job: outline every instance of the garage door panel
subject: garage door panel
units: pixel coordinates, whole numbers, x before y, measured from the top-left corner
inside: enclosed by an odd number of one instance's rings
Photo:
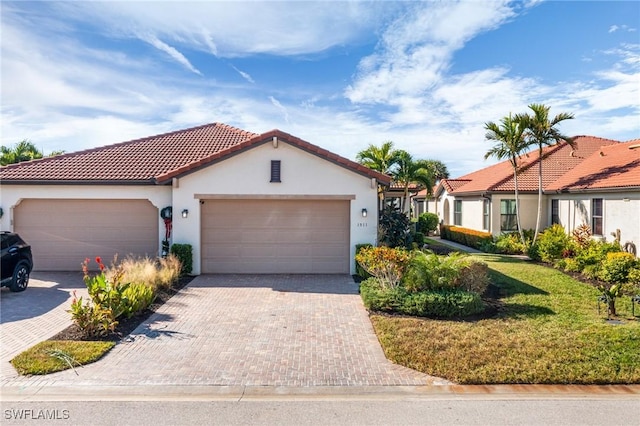
[[[13,228],[31,244],[36,270],[65,270],[78,271],[83,259],[101,256],[106,263],[110,262],[116,254],[121,259],[130,254],[138,256],[156,256],[159,242],[158,222],[158,210],[148,200],[60,200],[28,199],[22,201],[14,210],[15,224]]]
[[[204,273],[349,273],[349,221],[350,205],[348,201],[280,200],[211,200],[202,205],[202,268]]]

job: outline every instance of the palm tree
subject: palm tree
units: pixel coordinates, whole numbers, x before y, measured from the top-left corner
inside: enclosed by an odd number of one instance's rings
[[[401,204],[401,210],[407,214],[409,211],[409,184],[416,183],[427,188],[428,192],[431,192],[435,181],[433,173],[427,160],[414,160],[408,152],[401,150],[396,150],[396,157],[395,166],[391,173],[395,181],[403,186],[403,198]]]
[[[433,177],[436,181],[449,178],[449,173],[446,165],[442,162],[438,160],[425,160],[428,166],[428,169],[431,170]],[[431,188],[429,188],[429,194],[431,194]]]
[[[529,145],[537,145],[539,154],[538,163],[538,207],[535,231],[532,244],[536,242],[539,231],[542,203],[542,174],[543,146],[551,146],[562,141],[567,142],[570,146],[574,147],[573,139],[560,133],[556,127],[560,122],[569,119],[573,119],[574,115],[570,113],[561,113],[557,115],[550,121],[549,114],[550,107],[540,104],[529,104],[532,114],[520,114],[515,117],[525,129],[524,137]]]
[[[373,170],[388,174],[395,161],[395,152],[392,141],[385,141],[380,147],[370,144],[368,148],[357,153],[356,158],[357,162]]]
[[[43,154],[35,145],[25,138],[12,147],[0,146],[0,165],[5,165],[42,158]]]
[[[508,159],[513,169],[514,178],[516,214],[517,229],[522,243],[525,244],[524,234],[521,225],[519,203],[518,172],[518,159],[520,155],[528,146],[523,135],[524,129],[520,122],[510,114],[502,119],[499,125],[493,122],[484,123],[486,132],[485,139],[498,142],[493,147],[486,152],[484,158],[494,157],[499,160]]]

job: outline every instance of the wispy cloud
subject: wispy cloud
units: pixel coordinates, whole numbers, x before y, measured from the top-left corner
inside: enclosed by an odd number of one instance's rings
[[[168,54],[168,55],[191,71],[199,75],[203,75],[200,71],[194,67],[186,57],[175,48],[160,40],[153,35],[147,34],[142,34],[138,37],[144,41],[150,44],[156,48]]]
[[[232,65],[230,66],[247,81],[250,83],[254,84],[255,82],[251,76],[247,73],[238,69],[238,68]]]
[[[637,31],[637,29],[633,27],[629,27],[629,26],[623,24],[623,25],[611,25],[608,31],[609,33],[613,33],[617,31],[633,32]]]
[[[277,99],[272,96],[269,96],[269,99],[273,106],[275,106],[282,114],[286,123],[289,123],[289,114],[287,110]]]

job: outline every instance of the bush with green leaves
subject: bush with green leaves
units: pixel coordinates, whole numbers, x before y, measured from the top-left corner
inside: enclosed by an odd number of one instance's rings
[[[366,279],[372,276],[369,274],[358,262],[354,256],[355,265],[355,269],[356,275],[362,279]],[[373,246],[374,245],[367,243],[363,243],[365,244],[356,244],[355,249],[355,255],[358,255],[362,249],[367,248],[372,248]]]
[[[413,236],[413,243],[417,245],[418,247],[422,247],[425,243],[425,235],[421,232],[415,232],[415,233]]]
[[[123,294],[127,301],[127,303],[123,315],[129,318],[138,313],[148,308],[153,302],[156,296],[154,289],[150,285],[139,283],[132,283],[124,290]]]
[[[595,278],[597,275],[608,253],[620,252],[620,248],[618,244],[591,240],[583,247],[578,247],[575,256],[576,260],[580,266],[581,271],[590,278]]]
[[[522,254],[526,253],[527,245],[523,244],[520,237],[519,233],[515,232],[516,233],[504,233],[498,236],[495,241],[495,245],[497,253],[510,255],[517,254]]]
[[[379,221],[379,232],[378,239],[380,244],[394,248],[397,247],[402,247],[406,248],[410,247],[411,241],[411,223],[408,217],[403,213],[397,209],[387,207],[381,213]]]
[[[394,288],[398,286],[405,272],[407,266],[411,258],[411,254],[407,250],[398,247],[394,248],[383,246],[378,247],[363,247],[356,256],[356,260],[366,272],[370,274],[386,288]]]
[[[565,250],[572,248],[573,243],[571,237],[566,232],[563,225],[555,224],[550,227],[545,229],[537,241],[537,248],[540,259],[544,262],[551,263],[558,259],[562,258]]]
[[[420,232],[426,235],[437,230],[438,229],[439,219],[437,214],[428,212],[421,214],[418,218],[416,229],[417,232]]]
[[[181,274],[190,274],[193,269],[193,252],[191,244],[180,244],[176,243],[171,246],[171,254],[175,255],[179,260],[182,267]]]
[[[423,317],[448,318],[464,317],[484,312],[485,306],[480,296],[476,293],[453,289],[436,291],[409,292],[402,287],[390,288],[382,287],[378,281],[372,278],[361,282],[361,294],[365,307],[372,311],[386,312]]]
[[[113,317],[111,310],[102,307],[89,301],[84,302],[82,297],[77,297],[74,289],[71,307],[68,311],[71,315],[73,321],[87,338],[103,337],[114,331],[118,323]]]
[[[606,254],[606,259],[602,262],[602,266],[599,272],[598,277],[602,280],[609,283],[624,283],[628,282],[629,273],[633,267],[637,264],[635,256],[633,254],[625,252],[612,252]]]

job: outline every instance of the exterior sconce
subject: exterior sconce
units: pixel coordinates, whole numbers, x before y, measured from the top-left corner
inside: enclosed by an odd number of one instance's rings
[[[367,215],[368,213],[366,208],[363,208],[361,211],[362,217],[367,217]]]
[[[182,210],[181,214],[183,218],[187,218],[188,217],[188,213],[189,213],[188,209],[183,209],[185,210]]]

